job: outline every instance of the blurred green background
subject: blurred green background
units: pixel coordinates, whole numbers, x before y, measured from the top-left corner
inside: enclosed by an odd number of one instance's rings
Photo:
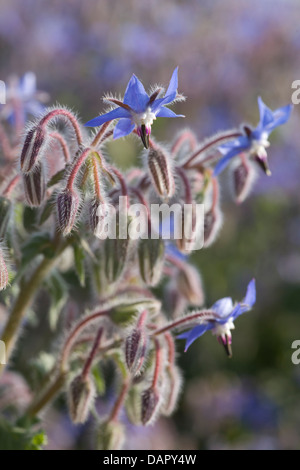
[[[177,105],[176,112],[186,114],[186,120],[159,120],[152,128],[157,138],[167,142],[184,126],[189,126],[201,139],[219,130],[231,128],[245,121],[256,124],[258,120],[257,96],[261,95],[268,106],[274,109],[291,102],[292,82],[300,77],[299,62],[300,40],[300,5],[298,0],[214,0],[150,0],[88,0],[40,1],[26,0],[0,0],[0,79],[5,80],[13,73],[20,75],[30,70],[36,73],[39,89],[49,91],[53,103],[58,102],[76,109],[84,122],[104,110],[101,97],[105,92],[122,93],[133,72],[148,86],[156,82],[167,84],[175,65],[179,67],[179,91],[187,96],[187,101]],[[150,428],[130,429],[128,449],[295,449],[300,448],[300,367],[291,363],[291,343],[300,337],[300,222],[299,193],[300,167],[300,126],[299,109],[296,105],[290,122],[272,135],[269,153],[272,178],[261,174],[251,196],[244,204],[237,206],[231,199],[226,173],[222,179],[224,219],[224,227],[217,241],[211,248],[198,252],[193,257],[203,276],[207,306],[225,295],[240,300],[250,279],[254,276],[257,280],[258,296],[254,310],[239,321],[233,334],[234,359],[228,360],[214,338],[208,333],[183,355],[183,343],[178,343],[178,359],[186,382],[178,410],[171,420],[163,419]],[[67,415],[52,410],[45,415],[45,426],[49,436],[48,449],[91,448],[91,425],[74,429]],[[133,138],[110,144],[111,155],[122,169],[135,163],[141,148]]]

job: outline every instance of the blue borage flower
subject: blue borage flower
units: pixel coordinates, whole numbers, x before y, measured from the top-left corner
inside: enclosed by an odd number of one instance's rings
[[[174,118],[177,117],[185,117],[182,115],[177,115],[171,110],[164,106],[180,99],[185,99],[177,93],[178,85],[178,66],[174,71],[167,90],[164,97],[160,97],[163,92],[163,88],[156,88],[149,96],[146,92],[143,85],[135,75],[132,76],[127,86],[124,97],[123,102],[114,98],[108,97],[104,99],[108,102],[118,106],[118,107],[110,111],[87,122],[84,126],[92,127],[96,127],[115,119],[120,119],[114,129],[114,139],[126,136],[132,132],[136,128],[138,134],[141,138],[145,148],[149,148],[149,138],[153,121],[158,117]]]
[[[248,285],[245,298],[234,306],[232,299],[228,297],[220,299],[211,307],[210,311],[209,320],[202,319],[202,323],[196,326],[190,330],[179,335],[177,338],[182,339],[186,339],[185,352],[195,340],[203,335],[207,330],[212,330],[213,335],[216,335],[219,342],[224,345],[226,351],[229,356],[232,356],[231,347],[232,337],[231,332],[235,327],[233,322],[238,317],[252,308],[256,300],[256,292],[255,281],[253,278]]]
[[[252,130],[249,126],[244,126],[243,130],[245,134],[230,142],[225,143],[219,147],[220,152],[224,154],[224,156],[217,164],[214,171],[214,176],[219,175],[226,167],[232,158],[243,152],[247,152],[249,156],[254,158],[264,170],[267,175],[271,174],[268,165],[266,148],[268,148],[270,144],[268,140],[270,134],[275,128],[287,122],[290,116],[293,107],[291,104],[273,111],[266,106],[259,96],[258,101],[260,120],[256,128]]]
[[[43,103],[47,102],[49,98],[49,94],[37,90],[36,83],[36,75],[32,72],[27,72],[20,78],[16,77],[12,77],[8,84],[6,91],[6,104],[1,109],[1,116],[14,123],[15,119],[15,106],[14,102],[16,101],[21,103],[21,110],[24,114],[24,120],[30,115],[36,117],[40,116],[44,112],[45,108]]]

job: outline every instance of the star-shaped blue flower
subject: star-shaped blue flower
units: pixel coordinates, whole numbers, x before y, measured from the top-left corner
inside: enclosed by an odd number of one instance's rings
[[[202,320],[203,322],[190,330],[179,335],[177,338],[182,339],[186,339],[185,352],[196,339],[202,336],[206,331],[211,330],[213,334],[217,336],[218,341],[223,344],[228,355],[231,356],[231,345],[232,339],[231,330],[235,328],[233,321],[242,314],[250,310],[256,302],[256,292],[255,281],[253,278],[248,285],[245,298],[234,306],[232,299],[228,297],[219,300],[210,308],[211,315],[209,320]]]
[[[224,155],[222,159],[217,164],[214,171],[214,176],[219,175],[226,167],[232,158],[243,152],[248,152],[260,165],[266,173],[267,175],[271,175],[268,165],[266,148],[270,145],[268,138],[272,131],[277,127],[287,122],[291,114],[293,106],[289,105],[286,106],[273,111],[266,106],[259,96],[258,101],[260,120],[256,128],[252,129],[246,126],[244,128],[244,134],[231,142],[226,143],[220,146],[219,149]]]
[[[164,106],[171,103],[178,98],[178,67],[174,71],[167,90],[164,97],[160,97],[164,89],[158,88],[150,95],[147,94],[142,83],[135,75],[132,75],[126,89],[123,102],[113,98],[106,98],[105,100],[119,107],[110,111],[87,122],[84,126],[96,127],[115,119],[120,119],[114,129],[114,139],[126,136],[132,132],[136,128],[138,134],[141,138],[145,147],[149,148],[149,136],[151,132],[151,126],[157,117],[164,117],[168,118],[185,117],[182,115],[177,115],[171,110]]]

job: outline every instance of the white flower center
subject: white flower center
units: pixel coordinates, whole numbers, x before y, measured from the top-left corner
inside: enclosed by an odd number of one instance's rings
[[[235,327],[233,322],[230,318],[225,324],[217,324],[212,330],[212,334],[216,336],[220,336],[222,337],[226,335],[230,337],[231,337],[231,335],[230,331],[234,329],[235,329]]]
[[[145,112],[137,114],[134,117],[134,121],[138,126],[145,125],[147,129],[148,128],[152,126],[154,120],[156,120],[156,115],[152,112],[150,107],[148,108],[147,108]]]
[[[252,155],[256,155],[260,158],[263,159],[267,158],[267,154],[266,149],[270,146],[270,142],[268,140],[268,134],[266,133],[262,133],[261,138],[258,140],[253,140],[251,149],[251,153]]]

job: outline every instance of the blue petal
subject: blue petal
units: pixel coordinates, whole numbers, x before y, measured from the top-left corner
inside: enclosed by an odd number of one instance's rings
[[[157,115],[158,115],[159,109],[163,106],[170,103],[175,99],[177,95],[178,83],[178,66],[174,71],[171,78],[168,88],[164,97],[165,98],[160,98],[155,100],[151,107],[152,112],[153,112]]]
[[[252,308],[256,301],[256,286],[255,279],[252,279],[248,285],[246,295],[244,299],[243,298],[243,303],[250,306]]]
[[[115,126],[113,135],[114,139],[117,139],[121,137],[124,137],[131,133],[135,127],[135,124],[131,122],[133,121],[131,119],[123,118],[124,119],[120,119],[116,126]]]
[[[167,91],[165,95],[165,98],[170,97],[170,98],[172,102],[175,98],[177,94],[178,84],[178,67],[176,67],[172,75]]]
[[[149,101],[149,97],[145,90],[143,85],[138,78],[133,74],[127,86],[124,97],[124,103],[130,106],[135,112],[139,113],[145,110]]]
[[[231,313],[233,309],[233,303],[231,298],[230,297],[227,297],[223,298],[214,303],[211,309],[215,312],[221,317],[224,317]]]
[[[267,126],[266,131],[271,132],[275,128],[278,126],[286,123],[290,117],[293,107],[293,105],[287,105],[287,106],[280,108],[273,113],[273,122]]]
[[[158,117],[174,118],[181,117],[186,117],[183,115],[178,115],[174,113],[171,109],[163,107],[163,108],[160,109],[156,115]]]
[[[131,117],[130,112],[127,110],[119,107],[107,113],[97,117],[89,121],[84,125],[87,127],[97,127],[101,125],[106,122],[116,119],[121,118],[127,118]]]
[[[215,168],[213,174],[214,177],[218,176],[227,166],[232,158],[236,156],[246,149],[243,147],[237,147],[235,148],[234,148],[230,151],[222,158],[220,159]]]
[[[186,339],[185,349],[185,353],[187,350],[196,339],[200,337],[207,331],[213,328],[213,324],[209,323],[207,324],[199,325],[193,328],[193,329],[178,336],[176,337],[179,339]]]
[[[264,129],[265,128],[270,124],[273,122],[273,113],[271,109],[267,107],[260,97],[258,97],[258,102],[260,118],[260,122],[258,126],[259,127]]]

